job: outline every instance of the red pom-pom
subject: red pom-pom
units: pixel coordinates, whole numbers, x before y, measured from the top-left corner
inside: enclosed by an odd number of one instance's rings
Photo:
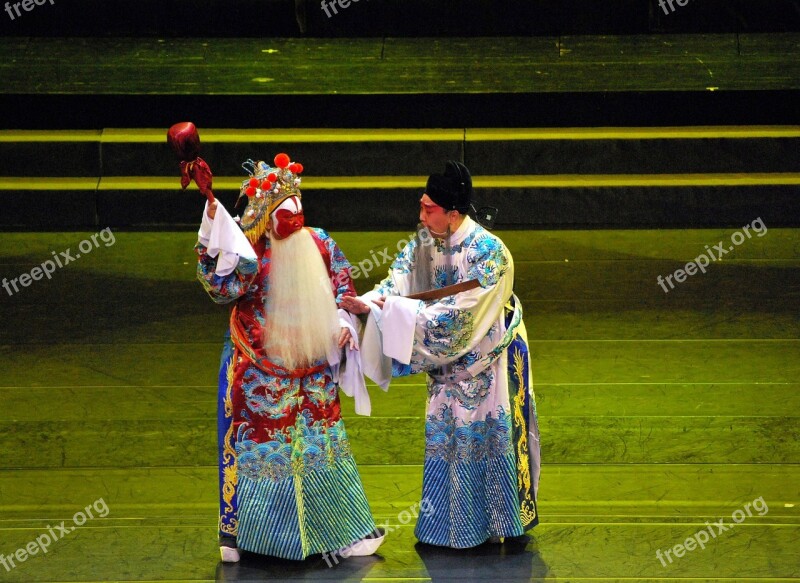
[[[276,173],[270,173],[267,178],[268,181],[273,182],[273,183],[277,181],[277,177]]]
[[[274,160],[275,165],[279,168],[284,169],[288,166],[290,160],[288,155],[284,153],[279,153]]]
[[[268,180],[266,180],[261,183],[260,188],[263,191],[267,191],[271,189],[272,188],[272,184],[273,183]]]
[[[256,193],[256,189],[252,186],[251,186],[247,188],[245,192],[248,197],[253,197]]]
[[[294,170],[295,174],[301,174],[303,171],[303,165],[299,163],[295,163],[296,169]]]
[[[254,188],[255,188],[258,186],[259,182],[257,178],[253,177],[252,176],[249,180],[249,185]]]

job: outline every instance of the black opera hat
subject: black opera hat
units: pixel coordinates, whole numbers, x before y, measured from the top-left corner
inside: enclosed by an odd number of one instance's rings
[[[468,169],[462,163],[450,160],[446,162],[444,174],[432,174],[427,181],[426,192],[433,202],[448,211],[456,210],[465,215],[470,209],[473,190],[471,176]]]

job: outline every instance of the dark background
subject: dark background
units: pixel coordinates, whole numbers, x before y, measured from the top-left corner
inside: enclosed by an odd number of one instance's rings
[[[666,15],[656,0],[464,0],[459,2],[422,0],[357,0],[331,18],[327,18],[318,0],[146,0],[130,1],[108,0],[55,0],[54,4],[39,6],[12,21],[4,11],[0,13],[2,35],[71,36],[148,36],[171,37],[201,36],[264,37],[318,36],[347,37],[418,36],[470,36],[681,33],[781,32],[800,30],[800,0],[689,0],[685,6],[674,5],[676,10]],[[305,21],[304,32],[297,21]]]

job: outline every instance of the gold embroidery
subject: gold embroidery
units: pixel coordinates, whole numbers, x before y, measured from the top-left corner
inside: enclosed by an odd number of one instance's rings
[[[223,473],[224,479],[222,495],[226,505],[224,509],[224,515],[234,512],[233,501],[238,481],[236,453],[232,445],[233,437],[233,423],[231,422],[225,435],[223,449],[223,461],[225,465]],[[234,374],[234,364],[237,360],[236,350],[230,360],[226,373],[227,389],[224,404],[226,419],[232,419],[233,413],[232,398],[231,394]],[[220,531],[236,536],[238,529],[238,520],[234,517],[229,520],[230,524],[224,524],[225,516],[220,516]]]
[[[518,388],[517,393],[514,398],[514,414],[516,425],[522,428],[520,438],[517,443],[518,465],[518,489],[524,492],[524,497],[520,504],[522,524],[528,526],[536,517],[535,505],[531,497],[531,487],[530,464],[528,441],[528,437],[523,410],[525,403],[526,384],[523,376],[524,370],[524,363],[522,354],[519,348],[515,348],[513,358],[515,375],[517,380]]]
[[[223,523],[224,517],[220,517],[219,524],[219,531],[221,532],[235,537],[238,536],[238,520],[234,518],[230,519],[230,524]]]
[[[305,467],[304,460],[302,453],[305,449],[305,441],[302,429],[303,424],[302,420],[302,416],[298,415],[294,431],[292,436],[293,446],[298,449],[293,450],[301,455],[294,456],[292,460],[292,467],[295,474],[293,479],[297,509],[297,517],[300,533],[301,548],[304,556],[306,555],[311,544],[308,538],[308,530],[306,526],[306,522],[304,502],[305,498],[303,480]]]

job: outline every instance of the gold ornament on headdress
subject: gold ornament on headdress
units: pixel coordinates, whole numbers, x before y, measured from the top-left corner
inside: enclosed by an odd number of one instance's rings
[[[246,236],[253,243],[259,240],[267,231],[269,227],[270,215],[283,201],[292,196],[302,198],[299,188],[301,180],[299,175],[303,170],[302,164],[290,161],[289,156],[283,152],[274,157],[275,168],[271,167],[265,162],[248,160],[241,166],[250,173],[250,178],[244,181],[240,190],[240,198],[245,195],[249,201],[241,219],[241,225]]]

